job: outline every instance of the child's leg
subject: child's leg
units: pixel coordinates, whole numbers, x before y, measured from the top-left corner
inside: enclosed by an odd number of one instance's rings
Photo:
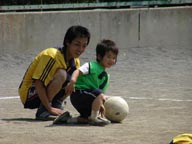
[[[96,97],[92,104],[92,108],[91,115],[89,118],[90,122],[90,124],[98,126],[102,126],[110,124],[111,122],[105,118],[104,117],[100,117],[99,114],[102,107],[103,109],[103,113],[104,111],[103,103],[105,102],[106,96],[102,93]],[[104,114],[100,115],[102,116]]]
[[[76,90],[76,91],[72,93],[70,97],[71,103],[78,112],[79,112],[80,116],[84,118],[88,118],[91,114],[93,101],[94,101],[96,97],[100,95],[102,93],[98,90]]]
[[[95,111],[99,111],[101,106],[101,104],[102,106],[105,100],[105,97],[103,93],[102,93],[96,97],[92,104],[92,110]]]
[[[105,100],[105,95],[102,93],[96,97],[92,104],[92,110],[90,118],[92,119],[96,119],[98,116],[99,115],[99,111]]]
[[[70,97],[72,105],[73,105],[80,114],[81,117],[78,118],[82,118],[86,121],[83,121],[86,123],[88,119],[88,121],[89,123],[93,125],[98,125],[100,126],[105,125],[110,123],[111,122],[105,119],[99,118],[98,119],[99,113],[99,111],[105,100],[105,95],[98,89],[94,89],[96,90],[82,90],[74,92]],[[82,119],[78,119],[78,122],[82,122]]]

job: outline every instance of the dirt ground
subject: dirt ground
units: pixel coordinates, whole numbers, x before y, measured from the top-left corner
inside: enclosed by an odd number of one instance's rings
[[[23,54],[8,54],[0,56],[0,140],[0,144],[61,144],[133,144],[168,144],[175,135],[182,133],[192,133],[192,117],[191,113],[192,107],[192,49],[184,47],[180,48],[173,47],[168,47],[138,48],[120,49],[117,65],[108,70],[111,75],[111,82],[107,94],[113,96],[121,96],[129,103],[130,112],[127,118],[120,124],[112,124],[104,127],[100,127],[85,125],[63,125],[53,126],[51,121],[36,121],[34,118],[36,110],[30,110],[24,109],[18,97],[17,89],[24,73],[36,52],[27,55]],[[69,99],[67,99],[67,104],[64,108],[69,111],[74,115],[78,114],[70,104]],[[92,59],[94,55],[88,55],[85,53],[81,58],[83,62],[87,60]]]

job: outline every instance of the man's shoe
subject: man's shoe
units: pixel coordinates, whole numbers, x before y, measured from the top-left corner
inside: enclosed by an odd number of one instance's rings
[[[89,124],[91,125],[98,126],[103,126],[107,125],[111,123],[112,122],[104,118],[98,117],[95,119],[88,119],[90,120]]]
[[[53,99],[52,103],[52,107],[57,108],[63,110],[64,110],[64,107],[62,105],[63,103],[64,102],[58,99]]]
[[[44,121],[54,119],[50,117],[50,114],[42,104],[41,103],[38,109],[37,108],[36,116],[36,120],[43,120]]]
[[[62,114],[56,117],[54,121],[53,120],[53,124],[60,124],[67,123],[67,120],[71,119],[72,117],[68,111],[67,111]]]

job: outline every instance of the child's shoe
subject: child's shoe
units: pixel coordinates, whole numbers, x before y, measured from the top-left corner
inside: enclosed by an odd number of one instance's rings
[[[111,123],[112,122],[104,118],[98,117],[94,119],[89,118],[90,122],[89,123],[90,125],[99,126],[103,126],[107,125]]]

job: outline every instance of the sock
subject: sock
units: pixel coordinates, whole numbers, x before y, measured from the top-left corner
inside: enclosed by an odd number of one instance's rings
[[[99,111],[94,111],[92,110],[91,114],[90,119],[96,119],[98,117],[99,113]]]

